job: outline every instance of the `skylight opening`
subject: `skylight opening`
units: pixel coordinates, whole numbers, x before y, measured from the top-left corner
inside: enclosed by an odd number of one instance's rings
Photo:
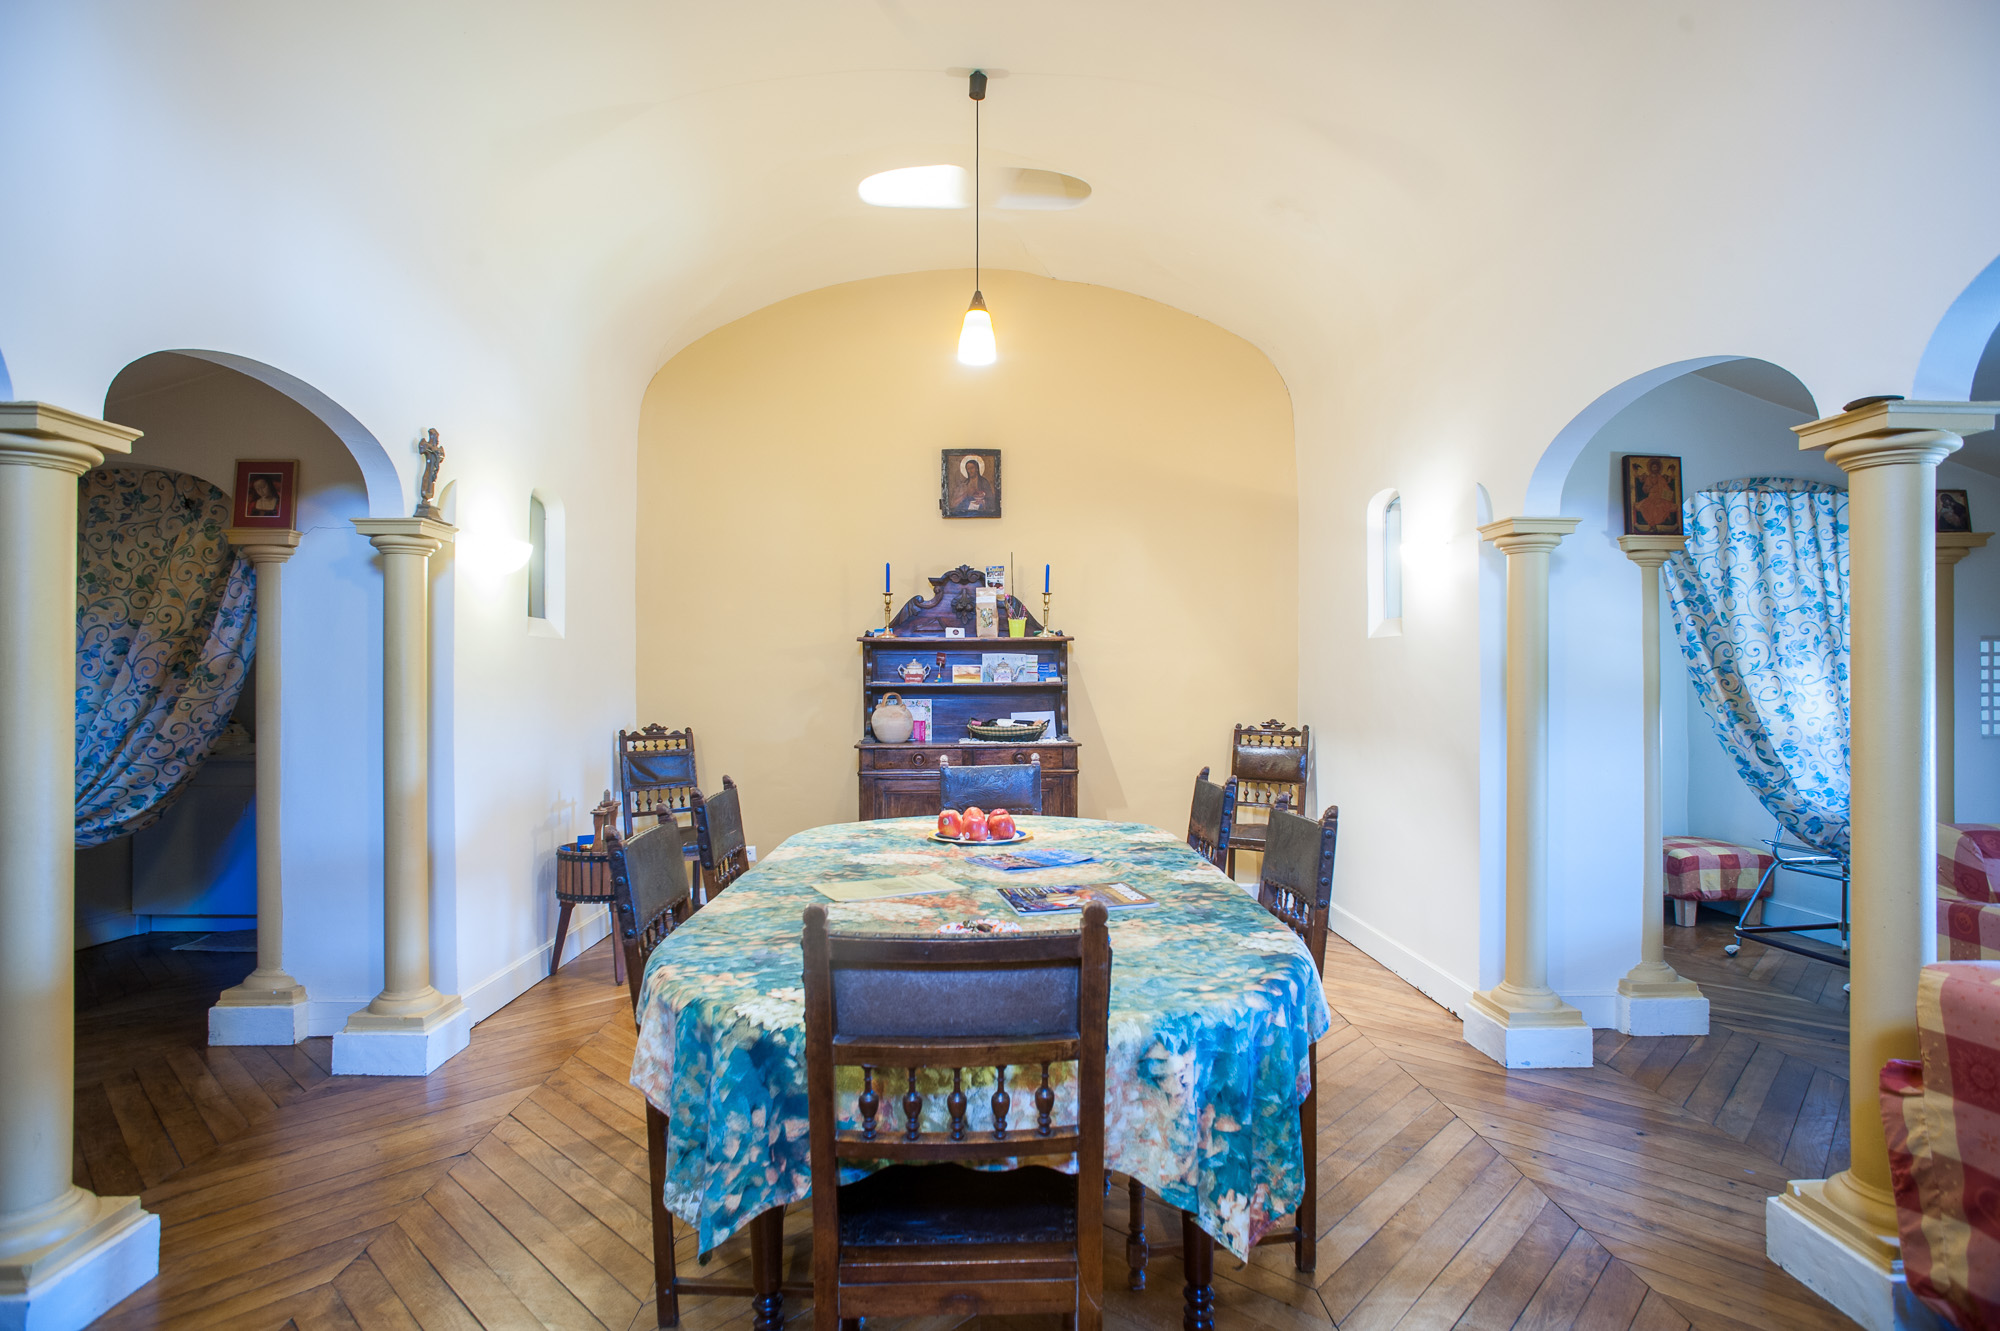
[[[877,173],[859,183],[858,192],[862,202],[881,207],[925,209],[962,209],[969,205],[971,192],[968,172],[956,165],[930,165],[895,169]]]

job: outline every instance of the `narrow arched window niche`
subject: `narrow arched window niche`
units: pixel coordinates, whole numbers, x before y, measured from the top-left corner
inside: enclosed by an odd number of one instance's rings
[[[528,498],[528,533],[531,550],[527,570],[526,605],[530,636],[563,637],[565,623],[566,521],[563,503],[546,489],[536,488]]]
[[[1379,491],[1369,502],[1367,516],[1367,631],[1370,638],[1401,636],[1403,629],[1402,499],[1394,488]]]

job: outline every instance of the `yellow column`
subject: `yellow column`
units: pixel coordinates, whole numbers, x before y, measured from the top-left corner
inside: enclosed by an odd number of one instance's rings
[[[1986,545],[1992,533],[1936,533],[1936,645],[1937,793],[1938,821],[1956,823],[1955,778],[1955,565],[1976,549]]]
[[[1893,401],[1860,402],[1839,415],[1796,427],[1804,449],[1820,449],[1849,475],[1851,770],[1850,1168],[1826,1180],[1796,1180],[1767,1206],[1767,1251],[1781,1266],[1866,1326],[1888,1325],[1899,1243],[1878,1093],[1879,1070],[1888,1059],[1919,1057],[1915,1009],[1918,972],[1935,954],[1935,473],[1937,462],[1961,446],[1961,434],[1993,428],[1994,404]]]
[[[1591,1034],[1578,1009],[1562,1001],[1547,983],[1547,729],[1549,572],[1551,551],[1577,526],[1578,519],[1518,517],[1487,524],[1478,530],[1508,558],[1505,682],[1506,704],[1506,894],[1505,977],[1499,986],[1474,994],[1464,1018],[1466,1041],[1508,1067],[1589,1066],[1592,1060]]]
[[[229,542],[253,564],[257,575],[256,723],[257,968],[240,984],[221,993],[209,1016],[210,1045],[290,1045],[306,1037],[307,993],[285,969],[283,953],[283,908],[281,843],[282,625],[282,567],[297,549],[301,534],[292,530],[232,528],[224,530]]]
[[[1697,984],[1680,976],[1664,959],[1661,764],[1660,568],[1667,559],[1685,547],[1685,537],[1636,535],[1619,537],[1619,546],[1641,570],[1642,719],[1643,739],[1643,854],[1641,959],[1618,984],[1618,1030],[1635,1035],[1698,1035],[1708,1033],[1709,1005]]]
[[[458,996],[438,993],[431,981],[428,806],[429,560],[457,530],[441,521],[414,518],[354,520],[382,554],[384,598],[384,989],[365,1009],[352,1015],[335,1041],[334,1072],[373,1075],[425,1075],[467,1044],[471,1019]]]
[[[158,1272],[158,1221],[132,1197],[100,1197],[73,1185],[74,1001],[75,656],[78,477],[112,453],[127,453],[139,432],[36,402],[0,403],[0,1046],[6,1061],[0,1080],[0,1325],[83,1326]]]

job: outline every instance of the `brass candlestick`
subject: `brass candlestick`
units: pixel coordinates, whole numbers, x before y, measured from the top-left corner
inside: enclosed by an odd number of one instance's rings
[[[884,595],[884,630],[887,631],[891,627],[892,611],[892,593],[885,591]]]

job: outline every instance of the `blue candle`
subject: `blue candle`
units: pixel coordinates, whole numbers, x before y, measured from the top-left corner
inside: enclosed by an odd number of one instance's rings
[[[885,562],[885,572],[884,591],[885,595],[891,594],[891,580],[890,575],[891,567],[890,563]]]
[[[1050,566],[1045,563],[1045,579],[1044,592],[1046,596],[1050,591]]]

